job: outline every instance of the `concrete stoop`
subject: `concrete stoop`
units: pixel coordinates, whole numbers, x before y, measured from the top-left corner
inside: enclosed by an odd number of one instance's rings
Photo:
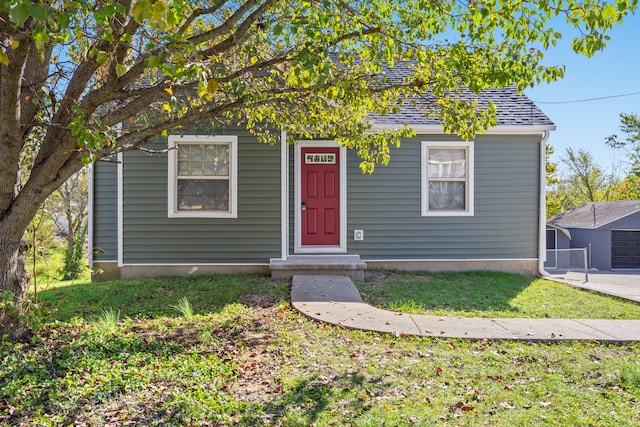
[[[271,277],[277,279],[290,278],[296,275],[324,275],[333,275],[346,276],[353,280],[363,280],[367,265],[360,259],[359,255],[293,255],[283,259],[271,259],[270,263]]]

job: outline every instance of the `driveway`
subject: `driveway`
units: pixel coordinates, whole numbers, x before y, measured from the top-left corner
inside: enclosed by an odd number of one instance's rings
[[[588,282],[585,282],[585,274],[582,272],[576,272],[554,273],[550,275],[550,279],[568,284],[575,287],[582,288],[605,294],[611,295],[640,303],[640,270],[627,270],[623,271],[590,271],[588,275]]]

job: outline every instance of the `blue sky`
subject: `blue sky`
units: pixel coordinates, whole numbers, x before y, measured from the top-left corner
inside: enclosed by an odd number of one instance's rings
[[[559,162],[567,147],[583,148],[591,152],[596,160],[603,168],[610,170],[613,164],[619,164],[624,158],[621,152],[612,157],[612,152],[604,143],[604,138],[614,133],[621,137],[619,113],[640,113],[640,10],[613,30],[607,48],[591,58],[577,55],[570,50],[570,41],[573,37],[573,30],[557,27],[563,34],[563,42],[545,54],[544,63],[548,65],[564,64],[566,68],[564,79],[550,84],[545,84],[524,91],[551,119],[557,125],[557,130],[552,133],[549,141],[556,151],[552,161]],[[621,95],[630,93],[637,93],[636,95],[581,102],[554,104],[546,102],[563,102]],[[560,165],[561,170],[567,169]]]

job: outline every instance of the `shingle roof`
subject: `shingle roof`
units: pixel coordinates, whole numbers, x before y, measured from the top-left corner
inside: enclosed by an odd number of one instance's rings
[[[566,228],[586,228],[595,229],[612,222],[620,219],[637,212],[640,212],[640,200],[629,200],[625,201],[605,202],[591,202],[570,210],[564,212],[548,220],[547,223],[553,225]]]
[[[540,126],[554,128],[554,124],[525,94],[519,94],[514,85],[506,88],[485,90],[478,95],[466,89],[458,95],[459,99],[472,101],[478,100],[480,106],[486,106],[491,100],[497,107],[497,126]],[[371,117],[375,124],[384,125],[398,125],[402,124],[436,126],[442,124],[435,118],[425,116],[426,112],[433,107],[436,98],[427,93],[422,97],[409,99],[402,105],[399,113],[382,116],[376,115]],[[413,66],[411,62],[396,63],[393,68],[385,68],[382,74],[391,81],[400,81],[410,75]]]

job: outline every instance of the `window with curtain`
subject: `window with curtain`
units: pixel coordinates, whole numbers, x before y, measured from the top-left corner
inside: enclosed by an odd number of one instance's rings
[[[423,179],[422,186],[422,215],[472,215],[472,164],[473,143],[445,142],[423,142],[422,158],[423,166],[422,175]]]

